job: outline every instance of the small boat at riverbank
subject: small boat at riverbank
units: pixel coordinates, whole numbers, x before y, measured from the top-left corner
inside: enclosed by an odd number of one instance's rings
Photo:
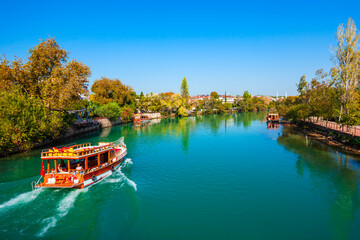
[[[87,187],[109,176],[120,167],[120,165],[124,160],[124,158],[127,153],[127,148],[124,142],[124,138],[121,138],[114,142],[99,142],[98,145],[93,146],[89,143],[75,145],[59,148],[55,148],[44,150],[41,154],[42,165],[41,166],[41,174],[44,181],[35,185],[35,188],[82,188]],[[47,161],[47,165],[46,170],[44,167],[44,161]]]
[[[138,124],[146,122],[149,122],[150,121],[150,117],[148,115],[144,114],[134,114],[133,118],[133,122],[134,124]]]
[[[267,116],[266,120],[268,121],[266,122],[280,122],[280,118],[278,113],[269,113]]]
[[[267,122],[270,123],[289,123],[288,119],[284,118],[281,118],[278,113],[269,113],[266,118]]]

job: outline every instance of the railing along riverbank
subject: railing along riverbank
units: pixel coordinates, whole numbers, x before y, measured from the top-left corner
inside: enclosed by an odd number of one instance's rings
[[[352,126],[340,124],[332,121],[328,121],[321,118],[313,117],[311,117],[303,121],[306,122],[322,127],[326,129],[329,129],[340,132],[340,133],[347,134],[353,136],[360,137],[360,127],[358,126]]]

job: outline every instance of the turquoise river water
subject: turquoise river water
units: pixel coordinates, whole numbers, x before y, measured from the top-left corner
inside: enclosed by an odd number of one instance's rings
[[[287,126],[273,127],[268,128],[264,112],[227,115],[217,115],[157,120],[137,128],[130,124],[117,126],[88,134],[80,138],[69,140],[77,143],[105,141],[113,141],[124,135],[128,150],[127,159],[120,170],[101,182],[83,190],[57,190],[43,189],[40,193],[32,191],[30,183],[39,178],[41,149],[0,159],[0,239],[154,239],[158,240],[185,239],[360,239],[360,162],[356,157],[348,155],[310,139]]]

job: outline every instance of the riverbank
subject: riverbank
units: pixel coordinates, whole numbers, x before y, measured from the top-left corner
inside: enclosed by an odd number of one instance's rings
[[[132,122],[130,121],[122,121],[120,118],[115,120],[110,121],[109,119],[105,118],[100,118],[96,120],[97,124],[85,127],[80,127],[80,128],[75,125],[69,128],[68,131],[53,139],[46,139],[43,141],[34,144],[33,148],[30,151],[42,148],[53,147],[54,145],[58,145],[63,144],[63,142],[67,139],[82,137],[91,132],[105,128],[111,127],[114,126],[121,124],[126,124]],[[21,152],[20,149],[16,148],[11,151],[2,153],[0,153],[0,158],[12,155]]]
[[[341,149],[347,153],[352,154],[360,155],[360,139],[358,136],[347,133],[340,130],[336,130],[332,128],[329,128],[326,126],[319,125],[311,122],[305,121],[300,121],[302,122],[292,123],[292,125],[305,134],[313,139],[321,142],[330,146],[336,147]]]
[[[127,121],[122,121],[120,118],[116,120],[111,120],[111,121],[107,118],[96,118],[95,120],[99,123],[95,126],[78,128],[74,126],[72,127],[66,132],[62,134],[58,137],[53,139],[47,139],[39,143],[35,143],[33,148],[30,149],[30,151],[35,150],[42,148],[52,147],[55,145],[63,145],[66,139],[82,137],[91,132],[102,129],[106,128],[110,128],[117,125],[127,124],[133,122],[131,120]],[[17,153],[22,152],[18,149],[12,149],[14,150],[4,153],[0,153],[0,159]],[[155,118],[150,119],[163,119],[176,117],[176,114],[173,113],[168,115],[160,115]],[[203,115],[207,115],[220,114],[218,113],[214,113],[196,112],[185,117]],[[229,111],[225,113],[227,114],[238,113],[238,111]]]

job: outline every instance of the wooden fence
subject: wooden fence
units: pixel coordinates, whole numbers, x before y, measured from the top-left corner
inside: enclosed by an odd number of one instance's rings
[[[315,125],[321,126],[327,129],[330,129],[347,134],[354,136],[360,136],[360,127],[358,126],[351,126],[335,123],[337,122],[328,121],[321,118],[313,117],[311,117],[307,119],[306,118],[305,122],[309,122]]]

